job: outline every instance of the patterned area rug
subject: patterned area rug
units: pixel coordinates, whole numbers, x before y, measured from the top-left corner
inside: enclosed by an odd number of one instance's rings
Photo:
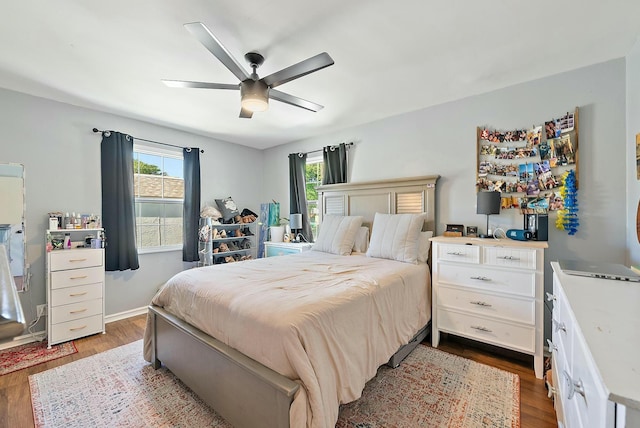
[[[36,427],[203,427],[231,428],[226,422],[208,407],[165,368],[155,370],[142,359],[142,341],[127,345],[55,368],[29,377],[35,423]],[[392,427],[520,427],[519,379],[516,375],[421,345],[397,369],[381,368],[375,378],[367,384],[362,398],[341,408],[337,427],[365,428]]]
[[[77,351],[74,342],[68,342],[52,346],[52,349],[47,349],[47,342],[34,342],[6,349],[0,351],[0,376],[19,370],[33,366],[76,353]]]

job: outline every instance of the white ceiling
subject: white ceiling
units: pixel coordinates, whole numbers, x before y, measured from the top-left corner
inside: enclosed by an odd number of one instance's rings
[[[266,148],[407,112],[627,55],[640,31],[640,1],[636,0],[462,0],[350,1],[254,0],[232,1],[210,0],[129,0],[90,1],[66,0],[26,0],[4,2],[0,25],[0,87],[81,106],[131,117],[257,148]],[[239,91],[167,88],[161,78],[238,84],[238,80],[183,27],[183,23],[202,21],[243,66],[245,53],[256,49],[267,58],[257,74],[264,76],[324,51],[334,57],[335,65],[278,87],[282,91],[326,106],[316,114],[272,100],[268,112],[254,114],[253,119],[239,119]]]

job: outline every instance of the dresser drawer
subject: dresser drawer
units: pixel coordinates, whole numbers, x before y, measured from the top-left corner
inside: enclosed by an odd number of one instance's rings
[[[51,315],[54,325],[65,322],[84,318],[95,315],[101,315],[103,312],[103,301],[101,298],[65,305],[52,307]]]
[[[50,261],[50,271],[56,271],[83,268],[103,265],[103,250],[99,249],[79,249],[77,250],[70,250],[54,251],[49,253]]]
[[[85,336],[103,331],[103,318],[102,314],[89,317],[52,325],[50,338],[50,343],[58,343]]]
[[[575,322],[567,300],[562,290],[554,287],[554,293],[556,297],[551,319],[552,323],[551,327],[552,339],[553,342],[565,356],[567,362],[573,361],[573,355]]]
[[[535,300],[531,299],[519,299],[480,293],[473,290],[468,290],[446,287],[439,287],[438,294],[438,304],[442,306],[457,309],[482,315],[496,317],[512,321],[535,325]]]
[[[91,268],[67,270],[52,272],[51,275],[51,288],[54,289],[94,283],[103,282],[104,278],[104,271],[102,267],[94,267],[96,268]]]
[[[483,263],[488,265],[505,267],[522,268],[535,270],[537,265],[536,262],[536,249],[509,248],[505,247],[484,247]]]
[[[463,263],[471,263],[476,264],[480,263],[480,247],[472,245],[442,244],[438,244],[438,254],[437,256],[439,261],[451,261]]]
[[[439,309],[437,313],[437,320],[439,329],[455,334],[458,334],[492,344],[531,353],[535,351],[535,326],[527,327],[514,325],[471,315],[456,312],[448,310]]]
[[[573,369],[571,375],[571,380],[574,384],[578,384],[582,388],[577,388],[573,396],[569,401],[575,400],[577,403],[578,411],[583,422],[589,421],[585,426],[601,427],[610,426],[614,426],[606,423],[607,411],[607,406],[611,405],[605,392],[601,381],[596,373],[595,368],[591,360],[590,353],[580,334],[574,334],[574,352]],[[584,396],[577,392],[582,389]],[[568,391],[572,388],[569,385]]]
[[[265,257],[270,257],[286,255],[293,254],[297,254],[301,252],[299,248],[276,247],[268,245],[270,246],[265,246]]]
[[[485,266],[474,266],[452,265],[443,263],[439,264],[438,275],[438,279],[439,283],[445,283],[498,292],[524,296],[535,298],[536,277],[535,272],[491,269]]]
[[[101,299],[103,296],[103,283],[102,282],[72,287],[61,288],[52,290],[50,304],[52,308],[56,306],[64,305],[95,299]]]

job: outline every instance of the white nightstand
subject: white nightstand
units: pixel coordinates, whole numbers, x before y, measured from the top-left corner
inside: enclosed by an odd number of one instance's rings
[[[298,243],[288,242],[272,242],[268,241],[264,242],[265,248],[265,257],[279,256],[298,253],[310,250],[313,245],[312,243],[302,242]]]

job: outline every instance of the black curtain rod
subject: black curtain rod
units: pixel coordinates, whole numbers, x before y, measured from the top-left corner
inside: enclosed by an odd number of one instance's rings
[[[190,150],[192,149],[188,147],[183,147],[166,143],[159,142],[151,140],[144,139],[132,136],[133,139],[152,143],[162,145],[178,148]],[[101,132],[99,133],[110,132],[114,132],[116,131],[104,130],[100,130],[96,128],[93,128],[93,132],[96,133]],[[200,149],[200,153],[204,153],[204,149]]]
[[[317,152],[321,152],[325,149],[323,148],[324,149],[320,149],[312,151],[306,152],[306,154],[317,153]],[[350,143],[345,143],[347,149],[355,143],[351,142],[348,142]],[[330,147],[337,147],[337,145],[333,145]]]

